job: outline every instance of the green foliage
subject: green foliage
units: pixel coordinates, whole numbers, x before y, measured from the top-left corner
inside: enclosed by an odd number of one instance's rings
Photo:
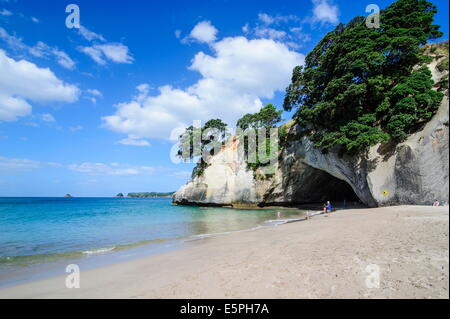
[[[415,131],[430,119],[436,112],[443,96],[441,92],[432,91],[433,82],[430,71],[425,65],[419,69],[413,72],[410,77],[406,78],[403,82],[394,87],[389,93],[390,103],[391,107],[380,115],[383,125],[388,133],[395,139],[402,140]]]
[[[205,123],[205,124],[202,128],[198,128],[191,126],[187,127],[184,133],[179,138],[179,148],[177,154],[185,162],[208,153],[212,155],[213,149],[219,149],[224,144],[228,134],[226,129],[227,124],[218,119],[211,119]],[[204,169],[208,166],[201,156],[193,172],[193,176],[199,176],[203,174]]]
[[[355,153],[365,150],[372,145],[392,139],[399,141],[416,130],[434,114],[443,95],[432,90],[433,83],[430,72],[424,67],[413,72],[413,67],[430,61],[429,57],[423,55],[420,46],[426,44],[427,40],[441,37],[439,26],[432,24],[434,15],[437,11],[434,5],[424,0],[398,0],[380,13],[381,26],[377,29],[365,27],[365,17],[356,17],[346,25],[341,24],[325,36],[306,58],[304,67],[294,67],[291,83],[286,90],[284,108],[288,110],[297,109],[294,118],[304,129],[304,134],[308,135],[317,146],[326,149],[340,147],[342,152]]]
[[[256,139],[256,150],[254,150],[255,162],[247,161],[247,166],[255,172],[258,168],[270,165],[271,161],[278,157],[278,150],[275,145],[271,145],[270,133],[270,129],[275,128],[278,123],[282,121],[281,115],[283,111],[281,110],[277,110],[275,106],[271,104],[268,104],[259,111],[259,112],[251,114],[247,114],[237,121],[236,127],[244,131],[249,132],[249,130],[253,130],[255,137],[258,136],[258,129],[266,129],[266,137],[264,141],[265,149],[265,158],[264,162],[260,157],[260,153],[256,152],[259,148],[260,138]],[[245,154],[250,158],[248,146],[248,136],[244,136],[243,139]],[[285,133],[287,136],[287,131]]]
[[[283,111],[281,110],[276,111],[276,107],[271,104],[268,104],[262,108],[259,112],[251,114],[245,114],[242,118],[238,120],[236,126],[241,129],[245,130],[249,128],[257,129],[264,128],[269,129],[275,127],[278,123],[282,121],[281,115]]]

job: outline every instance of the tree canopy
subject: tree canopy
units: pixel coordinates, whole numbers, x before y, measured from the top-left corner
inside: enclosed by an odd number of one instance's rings
[[[242,118],[238,120],[236,126],[241,129],[245,130],[249,128],[257,129],[264,128],[269,129],[274,127],[282,120],[281,115],[283,111],[281,110],[277,110],[275,106],[271,104],[268,104],[262,108],[259,112],[251,114],[245,114]]]
[[[443,96],[441,92],[432,91],[433,81],[430,72],[426,66],[413,68],[430,60],[423,55],[420,47],[426,44],[428,40],[440,37],[439,26],[432,24],[437,8],[431,3],[424,0],[398,0],[380,12],[380,28],[367,28],[364,17],[356,17],[347,24],[340,24],[332,31],[328,33],[306,57],[304,66],[294,67],[291,83],[286,90],[284,105],[285,111],[296,110],[294,117],[314,143],[325,150],[335,147],[340,147],[342,151],[350,153],[360,152],[377,143],[390,140],[400,141],[418,129],[434,115]]]
[[[184,133],[179,136],[179,148],[177,154],[178,157],[185,161],[198,157],[205,153],[211,153],[213,149],[216,149],[222,145],[228,136],[227,129],[226,130],[227,124],[220,119],[212,119],[207,121],[203,127],[199,128],[192,126],[187,127]],[[202,172],[207,165],[203,158],[201,157],[196,168],[197,173]]]

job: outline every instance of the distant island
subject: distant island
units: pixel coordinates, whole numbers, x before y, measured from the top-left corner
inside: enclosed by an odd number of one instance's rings
[[[65,198],[72,198],[73,196],[69,194],[64,195]]]
[[[176,192],[143,192],[139,193],[128,193],[128,195],[126,196],[133,198],[147,198],[166,197],[172,197],[172,195]]]
[[[120,198],[124,197],[123,193],[119,193],[114,197],[119,197]]]

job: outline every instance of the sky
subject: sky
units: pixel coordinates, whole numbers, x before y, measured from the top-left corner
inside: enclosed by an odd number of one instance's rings
[[[212,118],[222,118],[231,128],[242,115],[258,111],[264,104],[271,103],[281,108],[285,87],[289,84],[293,67],[302,64],[306,55],[324,35],[341,22],[345,23],[355,16],[367,16],[366,6],[373,3],[382,9],[394,1],[383,0],[354,1],[342,0],[248,1],[217,0],[199,1],[111,1],[89,0],[63,1],[0,0],[0,196],[62,196],[68,193],[78,197],[113,196],[120,192],[167,192],[176,190],[188,181],[194,163],[178,163],[173,155],[180,130],[196,121],[203,123]],[[433,0],[439,11],[434,22],[440,25],[444,35],[440,40],[448,39],[448,0]],[[73,11],[65,12],[70,3],[79,7],[80,28],[69,28],[65,21]],[[292,114],[283,113],[284,120],[288,120]]]

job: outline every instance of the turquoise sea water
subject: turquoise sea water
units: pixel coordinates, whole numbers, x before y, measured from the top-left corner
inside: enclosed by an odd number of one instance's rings
[[[171,205],[171,198],[138,199],[125,198],[0,198],[0,274],[18,267],[28,267],[36,263],[49,262],[63,258],[75,258],[113,252],[142,245],[178,240],[188,240],[205,235],[243,230],[261,226],[266,226],[283,220],[300,216],[302,212],[294,209],[257,209],[251,210],[179,206]]]

